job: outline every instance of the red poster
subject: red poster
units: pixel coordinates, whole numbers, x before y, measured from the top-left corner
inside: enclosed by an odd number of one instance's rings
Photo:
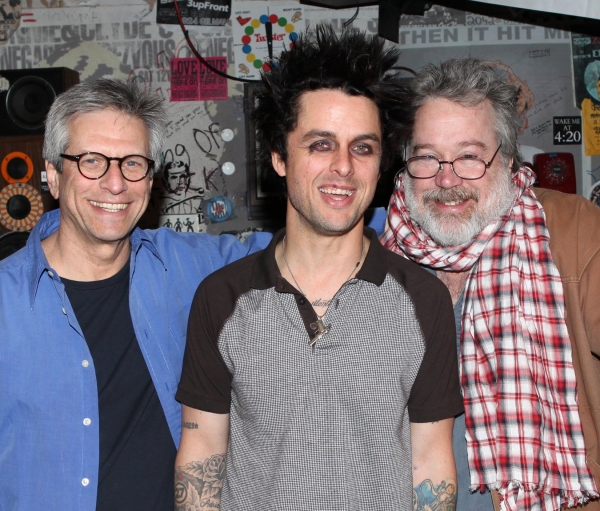
[[[197,58],[170,58],[171,78],[171,101],[196,101],[200,99],[200,89],[199,85],[200,71],[200,63]]]
[[[224,100],[228,99],[228,89],[227,78],[217,74],[204,65],[202,65],[201,68],[200,93],[200,100]],[[227,58],[223,56],[221,57],[208,57],[204,59],[213,67],[226,74],[228,69],[227,62]]]

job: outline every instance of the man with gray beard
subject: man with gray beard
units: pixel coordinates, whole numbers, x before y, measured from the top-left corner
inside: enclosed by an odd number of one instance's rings
[[[462,511],[511,510],[555,510],[582,505],[587,511],[600,509],[596,482],[600,476],[600,313],[600,210],[581,197],[532,188],[535,177],[522,163],[517,141],[517,89],[497,76],[492,68],[472,58],[425,66],[413,81],[410,147],[405,171],[399,177],[390,204],[383,242],[386,247],[430,269],[448,286],[454,302],[465,414],[455,419],[454,444],[459,490],[457,508]]]

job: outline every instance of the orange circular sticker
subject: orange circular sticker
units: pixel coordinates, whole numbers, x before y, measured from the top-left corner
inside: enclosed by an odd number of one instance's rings
[[[22,183],[13,183],[0,190],[0,223],[7,229],[13,231],[30,231],[37,223],[43,214],[43,203],[40,193],[32,186]],[[17,210],[20,213],[26,211],[22,218],[18,213],[16,218],[9,212],[9,208]],[[11,208],[10,201],[17,201],[17,208]]]
[[[26,153],[15,151],[6,155],[1,164],[1,173],[7,183],[25,183],[29,181],[33,174],[34,168],[32,160]],[[26,165],[27,169],[22,177],[14,177],[14,172],[12,176],[10,170],[10,164],[14,165],[19,164],[18,159],[22,160],[21,166]],[[21,173],[25,169],[19,169]]]

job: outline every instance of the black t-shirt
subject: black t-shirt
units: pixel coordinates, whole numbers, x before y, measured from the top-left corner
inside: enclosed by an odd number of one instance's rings
[[[134,332],[129,306],[129,282],[130,266],[128,262],[117,274],[107,279],[93,282],[79,282],[62,279],[68,296],[91,353],[95,368],[99,394],[100,460],[97,504],[96,511],[113,511],[117,509],[148,511],[149,510],[173,510],[173,475],[176,450],[166,419]]]

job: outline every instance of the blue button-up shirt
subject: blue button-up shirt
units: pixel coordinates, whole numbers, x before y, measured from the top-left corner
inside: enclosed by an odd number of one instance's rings
[[[99,430],[98,393],[93,360],[59,276],[49,265],[41,246],[42,240],[58,229],[60,212],[56,210],[45,215],[32,231],[25,248],[0,263],[0,510],[90,511],[95,509],[99,462]],[[174,397],[180,377],[189,311],[194,293],[201,280],[210,273],[230,262],[266,246],[272,236],[262,233],[255,235],[244,246],[233,236],[214,237],[206,234],[177,233],[165,228],[156,230],[135,230],[131,236],[130,311],[135,332],[167,420],[175,445],[179,443],[181,423],[180,407]]]

